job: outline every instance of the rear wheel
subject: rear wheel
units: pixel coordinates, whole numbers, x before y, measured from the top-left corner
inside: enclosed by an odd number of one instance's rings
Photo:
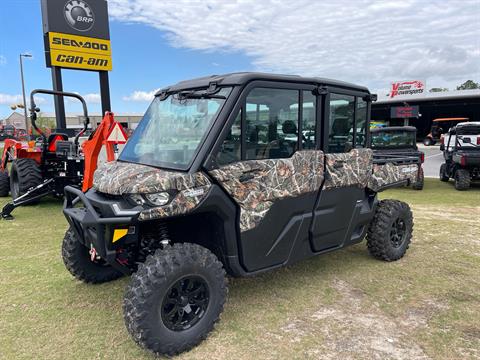
[[[138,344],[155,353],[169,356],[189,350],[206,338],[212,330],[222,311],[227,292],[225,272],[221,263],[209,250],[198,245],[189,243],[173,245],[162,250],[158,250],[139,266],[138,270],[133,276],[124,296],[124,317],[126,326],[133,338]]]
[[[440,181],[444,182],[448,182],[449,180],[449,176],[447,174],[446,169],[446,165],[447,164],[443,163],[440,168],[439,173],[439,175]]]
[[[62,243],[62,257],[66,268],[76,278],[86,283],[105,283],[120,278],[123,274],[109,265],[101,259],[96,259],[92,261],[89,253],[89,249],[82,244],[77,238],[73,230],[69,229],[66,233]]]
[[[419,170],[417,174],[417,178],[415,182],[412,185],[412,189],[417,190],[422,190],[424,186],[424,172],[422,167],[420,166]]]
[[[455,173],[455,188],[460,191],[468,189],[470,186],[470,173],[468,170],[462,169],[458,169]]]
[[[40,168],[36,161],[32,159],[15,159],[12,163],[11,171],[10,176],[10,189],[12,197],[14,200],[27,192],[31,188],[40,185],[43,181],[42,173]]]
[[[367,244],[370,254],[375,258],[386,261],[394,261],[399,259],[404,256],[409,246],[411,240],[413,228],[413,216],[411,211],[409,205],[401,201],[395,200],[383,200],[378,203],[375,215],[369,226],[367,237]]]
[[[6,168],[5,171],[1,171],[0,169],[0,197],[4,197],[8,196],[10,189],[10,183],[8,171]]]

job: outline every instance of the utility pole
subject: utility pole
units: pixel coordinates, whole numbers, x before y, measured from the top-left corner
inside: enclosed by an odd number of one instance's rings
[[[25,127],[27,132],[27,136],[29,136],[29,125],[27,111],[26,100],[25,89],[24,80],[23,67],[23,63],[22,58],[25,57],[30,58],[33,56],[30,54],[27,53],[19,55],[20,63],[21,80],[22,84],[23,101],[24,109]]]

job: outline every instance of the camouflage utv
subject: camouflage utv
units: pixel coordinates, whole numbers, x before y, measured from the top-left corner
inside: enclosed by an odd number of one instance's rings
[[[424,173],[422,165],[424,161],[424,153],[418,150],[416,139],[417,129],[412,126],[393,126],[391,127],[382,127],[371,129],[370,134],[370,146],[374,153],[374,157],[377,161],[377,166],[382,160],[398,167],[400,171],[404,173],[403,177],[408,179],[407,185],[416,190],[422,190],[424,186]],[[377,169],[374,168],[374,173],[377,173]]]
[[[77,278],[88,283],[101,283],[127,275],[133,275],[124,296],[124,317],[127,329],[138,344],[158,354],[172,355],[188,350],[207,337],[222,312],[227,293],[226,274],[236,277],[253,275],[360,242],[366,237],[369,251],[376,258],[387,261],[399,260],[405,253],[411,240],[413,220],[408,204],[394,200],[377,201],[377,193],[386,188],[408,184],[410,174],[384,159],[377,161],[367,146],[371,100],[375,97],[364,87],[326,79],[252,73],[236,73],[185,81],[159,91],[139,125],[116,162],[106,164],[95,173],[94,189],[84,193],[72,187],[66,189],[65,214],[70,226],[64,238],[62,252],[66,268]]]

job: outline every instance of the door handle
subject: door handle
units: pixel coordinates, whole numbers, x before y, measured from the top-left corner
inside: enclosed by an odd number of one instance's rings
[[[241,182],[245,182],[251,180],[255,177],[254,174],[248,173],[244,174],[243,174],[239,177],[239,181]]]

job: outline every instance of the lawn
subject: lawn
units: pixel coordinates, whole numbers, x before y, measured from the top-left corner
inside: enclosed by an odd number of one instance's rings
[[[230,292],[222,319],[207,341],[179,358],[186,359],[338,359],[471,359],[480,357],[480,187],[464,192],[455,191],[452,184],[442,183],[435,179],[427,179],[424,191],[397,189],[383,193],[382,197],[402,199],[410,203],[414,212],[415,228],[413,242],[406,256],[398,262],[384,263],[369,256],[364,243],[256,277],[243,279],[230,279]],[[125,330],[121,309],[123,293],[128,278],[97,286],[86,285],[73,279],[64,268],[60,255],[60,243],[67,226],[61,212],[61,203],[47,200],[38,205],[15,210],[16,220],[0,222],[0,359],[151,359],[151,355],[136,346]]]

